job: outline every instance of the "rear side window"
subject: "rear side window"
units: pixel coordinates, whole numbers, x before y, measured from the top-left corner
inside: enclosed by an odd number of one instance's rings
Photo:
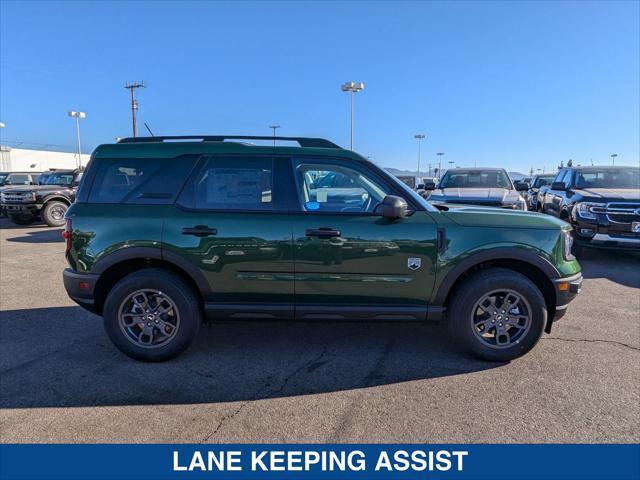
[[[164,204],[172,204],[176,198],[191,170],[195,161],[195,156],[184,156],[173,158],[151,159],[147,158],[127,159],[100,159],[88,199],[88,203]]]
[[[245,210],[249,211],[264,210],[273,210],[275,203],[274,192],[273,159],[260,157],[236,157],[206,156],[202,159],[202,166],[189,182],[181,198],[179,203],[189,208],[208,210]]]

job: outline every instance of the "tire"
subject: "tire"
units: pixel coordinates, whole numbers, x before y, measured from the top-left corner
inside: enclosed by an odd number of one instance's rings
[[[457,346],[483,360],[504,362],[518,358],[532,349],[539,341],[547,321],[547,308],[543,295],[535,284],[525,276],[511,270],[500,268],[493,268],[473,273],[456,288],[449,302],[449,332],[452,339]],[[507,291],[503,299],[511,301],[515,298],[508,293],[509,291],[520,299],[511,310],[507,308],[506,315],[502,312],[499,292],[494,298],[495,311],[488,313],[478,305],[490,293]],[[507,332],[509,343],[504,343],[506,337],[503,333],[496,335],[498,327]],[[479,319],[483,325],[477,328],[476,323]],[[516,328],[514,321],[523,324]],[[494,310],[494,306],[489,305],[488,310]],[[498,346],[499,341],[504,344]]]
[[[50,227],[57,227],[65,225],[65,220],[64,216],[69,207],[66,203],[59,201],[49,201],[43,206],[41,213],[42,220]]]
[[[111,290],[107,296],[103,310],[103,319],[106,332],[117,348],[125,354],[134,359],[149,362],[157,362],[172,359],[187,349],[196,336],[203,319],[200,299],[190,284],[177,274],[163,269],[151,268],[132,273],[120,280]],[[158,305],[157,300],[161,296],[167,300],[159,305],[167,313],[155,315],[137,315],[143,310],[139,307],[145,303],[140,292],[145,292],[150,311],[157,310]],[[130,313],[121,320],[121,314],[132,311],[137,313]],[[133,321],[131,326],[125,325],[125,319]],[[164,327],[169,333],[164,332],[161,328],[162,323]],[[145,334],[145,329],[153,333],[151,335]],[[166,324],[173,325],[175,329],[170,329]],[[157,345],[150,344],[157,340]]]
[[[32,215],[12,214],[7,214],[10,221],[15,224],[20,225],[30,225],[35,221],[35,217],[31,216]]]

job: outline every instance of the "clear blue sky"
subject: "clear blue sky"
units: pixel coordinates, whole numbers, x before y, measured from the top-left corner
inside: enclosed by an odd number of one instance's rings
[[[83,150],[130,134],[130,113],[125,81],[144,80],[149,87],[139,92],[139,123],[148,122],[155,134],[270,134],[269,123],[280,123],[282,135],[322,136],[348,146],[349,100],[339,87],[345,80],[363,81],[367,87],[356,98],[356,150],[384,166],[415,169],[417,154],[414,133],[425,133],[423,164],[440,151],[460,165],[504,166],[513,171],[555,166],[561,161],[608,163],[611,152],[619,153],[618,163],[638,164],[640,156],[640,59],[639,2],[422,2],[356,2],[352,3],[262,2],[211,3],[201,2],[22,2],[0,1],[0,118],[7,126],[1,130],[2,140],[57,144],[73,149],[76,129],[66,112],[73,108],[88,112],[82,126]]]

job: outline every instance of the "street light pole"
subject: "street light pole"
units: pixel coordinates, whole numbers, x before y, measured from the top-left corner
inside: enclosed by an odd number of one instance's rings
[[[279,125],[270,125],[269,128],[273,129],[273,145],[275,148],[276,144],[276,130],[282,127]]]
[[[80,128],[79,120],[86,118],[86,113],[79,111],[69,111],[68,113],[69,117],[75,118],[76,122],[77,144],[78,164],[79,169],[82,167],[81,152]]]
[[[442,172],[442,156],[446,155],[445,154],[444,152],[439,152],[437,153],[438,159],[438,178],[441,178]]]
[[[612,165],[615,165],[615,158],[619,155],[615,153],[610,155],[612,159]]]
[[[350,126],[350,150],[353,150],[354,146],[354,126],[355,118],[354,120],[355,112],[355,93],[359,92],[364,89],[364,83],[351,81],[344,83],[341,87],[342,92],[349,92],[351,95],[351,103]]]
[[[414,138],[417,139],[418,145],[418,159],[417,172],[417,176],[420,177],[420,173],[421,155],[421,141],[425,138],[425,134],[418,134],[414,135]]]

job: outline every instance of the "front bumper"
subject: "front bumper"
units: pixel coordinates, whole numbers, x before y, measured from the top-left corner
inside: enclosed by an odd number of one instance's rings
[[[96,313],[94,294],[95,287],[100,276],[94,274],[82,273],[77,272],[67,267],[63,273],[63,283],[69,297],[82,307],[91,312]]]
[[[573,222],[573,227],[576,233],[575,242],[577,246],[617,250],[625,250],[640,251],[640,232],[631,232],[631,223],[597,222],[599,221],[588,222],[581,219]]]
[[[40,212],[42,208],[42,204],[29,203],[25,204],[20,204],[2,203],[1,207],[7,214],[26,215],[30,215],[37,216]]]
[[[554,284],[556,296],[556,301],[555,314],[553,320],[555,322],[564,316],[570,302],[580,293],[583,280],[582,272],[572,276],[555,279]],[[546,327],[550,332],[551,323],[550,321]]]

